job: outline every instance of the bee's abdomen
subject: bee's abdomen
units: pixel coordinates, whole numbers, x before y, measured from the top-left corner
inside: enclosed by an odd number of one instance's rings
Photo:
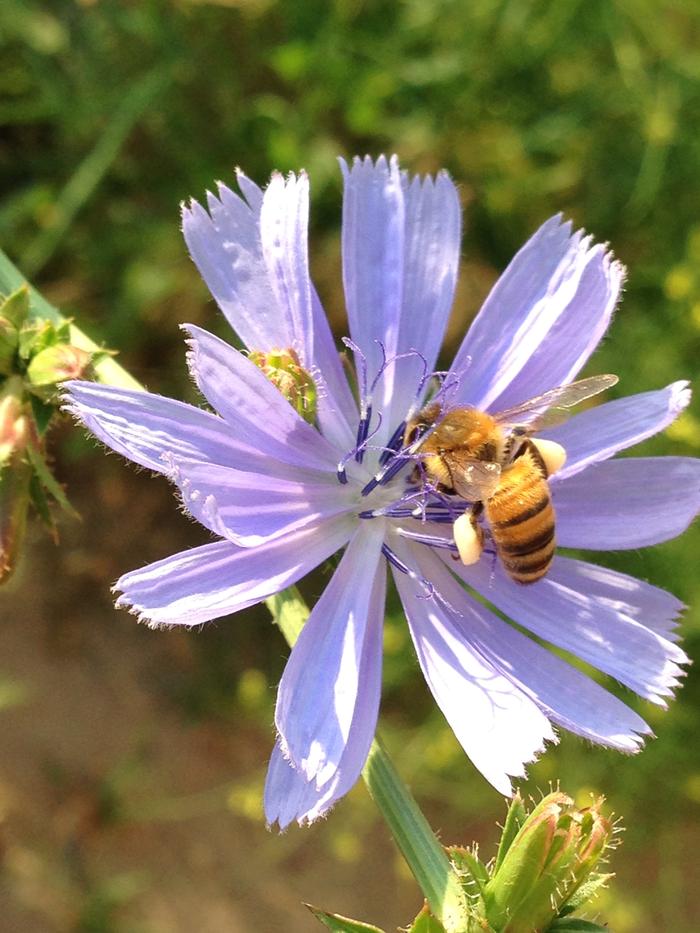
[[[485,505],[486,515],[497,551],[505,570],[514,581],[523,584],[536,582],[545,575],[553,559],[555,548],[555,529],[554,514],[548,485],[539,459],[527,448],[523,454],[504,472],[496,492]]]

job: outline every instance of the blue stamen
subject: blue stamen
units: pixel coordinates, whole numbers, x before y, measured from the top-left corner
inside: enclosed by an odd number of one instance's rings
[[[378,481],[380,485],[385,485],[393,479],[404,466],[409,462],[409,458],[399,454],[395,458],[389,462],[383,471]]]
[[[389,562],[401,572],[410,576],[415,576],[408,566],[402,562],[385,542],[382,546],[382,552]]]
[[[403,438],[405,431],[406,421],[402,421],[392,435],[379,459],[379,465],[383,467],[389,459],[393,457],[403,444]]]
[[[345,471],[345,461],[338,464],[336,473],[339,483],[344,485],[348,483],[347,475]]]
[[[361,464],[364,456],[364,446],[369,434],[369,427],[372,415],[372,405],[369,404],[358,425],[356,440],[355,461]]]
[[[398,534],[402,536],[418,543],[424,544],[433,548],[449,550],[453,552],[457,552],[457,547],[453,540],[433,535],[429,535],[410,531],[402,528],[398,530]]]

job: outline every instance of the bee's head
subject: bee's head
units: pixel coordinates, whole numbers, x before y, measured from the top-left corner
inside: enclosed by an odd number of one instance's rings
[[[407,422],[404,434],[404,446],[408,446],[416,441],[428,430],[435,425],[442,412],[441,406],[436,403],[431,403],[422,409]]]

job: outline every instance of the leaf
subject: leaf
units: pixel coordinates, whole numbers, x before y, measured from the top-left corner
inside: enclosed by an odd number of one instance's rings
[[[405,933],[445,933],[444,927],[439,922],[431,913],[426,903],[409,928]]]
[[[291,646],[295,643],[309,615],[309,610],[297,588],[292,586],[268,598],[265,602],[272,615],[274,620]]]
[[[384,931],[373,925],[365,923],[335,914],[328,913],[309,904],[304,904],[313,915],[330,929],[339,933],[384,933]],[[420,933],[427,933],[426,929]],[[438,933],[437,927],[435,933]]]
[[[62,509],[74,518],[79,518],[79,515],[67,498],[63,489],[55,478],[42,456],[31,444],[27,449],[30,462],[41,484],[57,502]]]

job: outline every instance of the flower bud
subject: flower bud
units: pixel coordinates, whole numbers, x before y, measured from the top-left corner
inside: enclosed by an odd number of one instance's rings
[[[603,798],[597,799],[590,808],[576,809],[571,799],[563,793],[555,792],[546,796],[525,820],[484,891],[484,904],[486,916],[491,927],[500,933],[529,933],[547,928],[574,894],[589,877],[606,849],[612,832],[611,823],[600,814]]]
[[[58,343],[42,350],[32,358],[27,368],[27,376],[31,385],[40,387],[45,386],[52,386],[64,380],[85,378],[93,357],[90,352],[69,344]]]
[[[309,373],[303,368],[296,352],[292,348],[285,350],[253,351],[249,354],[249,358],[279,390],[302,418],[311,424],[315,423],[317,410],[317,392],[315,384]]]

